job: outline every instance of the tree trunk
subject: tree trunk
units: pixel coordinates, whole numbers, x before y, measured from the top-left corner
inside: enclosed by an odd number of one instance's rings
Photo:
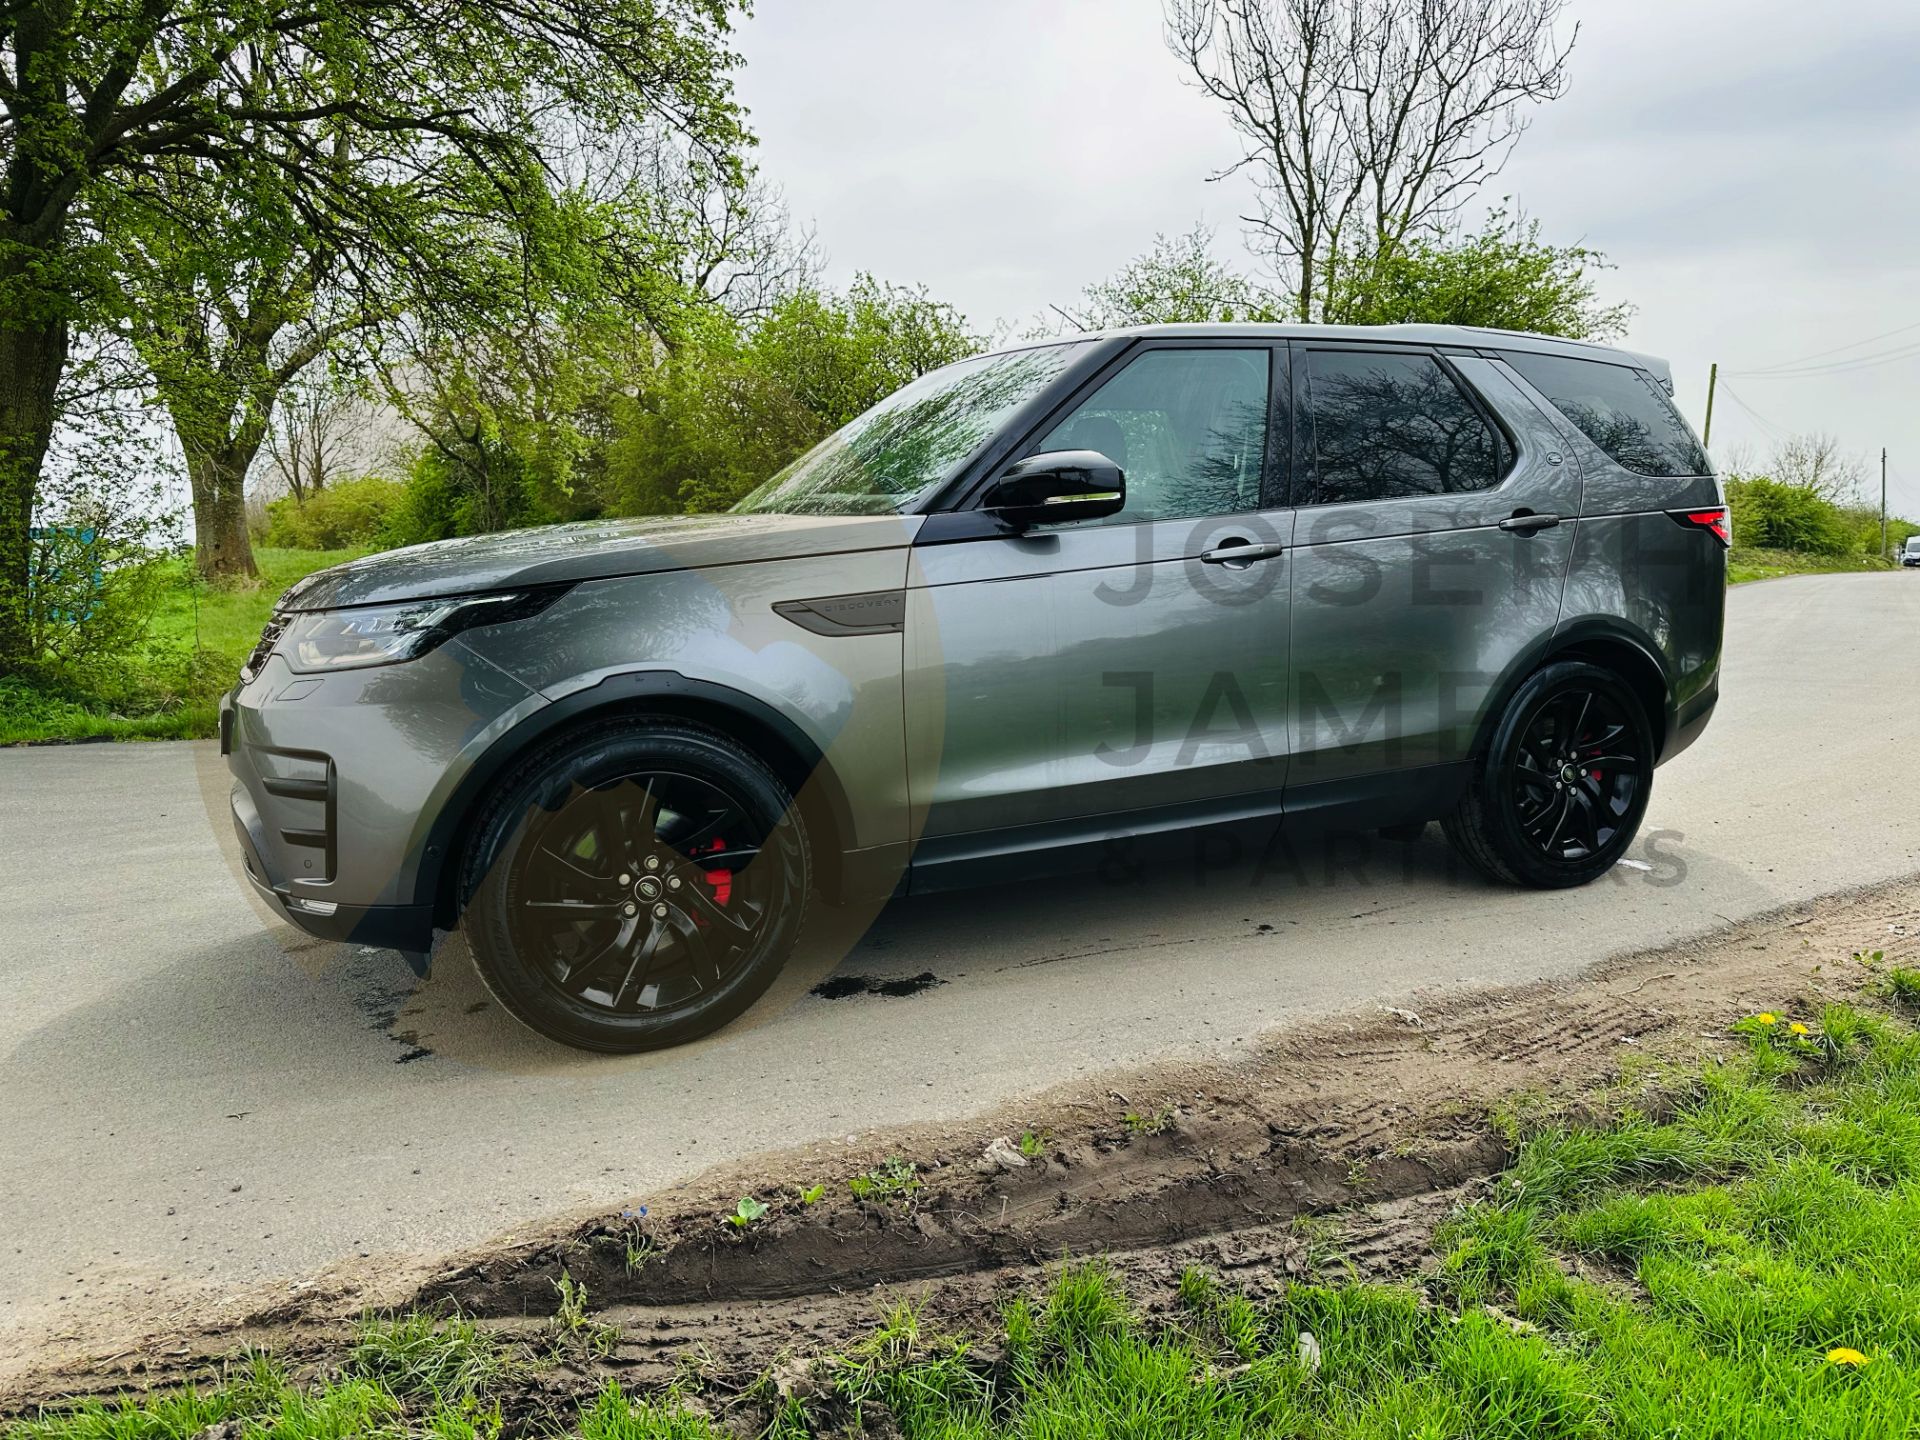
[[[195,526],[195,555],[197,572],[205,579],[258,577],[246,523],[244,485],[256,448],[232,443],[207,449],[189,448],[189,469]]]
[[[54,428],[56,394],[68,355],[69,331],[63,320],[36,323],[0,322],[0,676],[12,672],[29,659],[28,584],[31,550],[29,532],[41,471]],[[11,277],[0,273],[0,291]]]

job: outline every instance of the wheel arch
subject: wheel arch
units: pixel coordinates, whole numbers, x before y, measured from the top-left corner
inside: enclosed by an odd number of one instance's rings
[[[1654,731],[1656,756],[1662,758],[1674,731],[1673,683],[1654,643],[1622,621],[1595,617],[1565,625],[1520,656],[1508,671],[1482,717],[1475,736],[1472,754],[1477,758],[1485,754],[1501,717],[1524,680],[1549,664],[1565,660],[1584,660],[1616,673],[1635,691]]]
[[[624,719],[672,718],[696,722],[739,742],[772,768],[796,799],[812,840],[816,886],[830,897],[840,889],[843,855],[854,833],[847,796],[825,755],[803,730],[771,705],[745,692],[665,670],[616,675],[541,709],[495,741],[468,771],[430,826],[416,885],[416,903],[431,904],[434,926],[451,929],[459,918],[461,860],[471,819],[512,766],[535,747],[573,731]]]

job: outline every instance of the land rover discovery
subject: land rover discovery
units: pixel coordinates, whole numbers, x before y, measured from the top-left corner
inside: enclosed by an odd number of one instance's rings
[[[1029,879],[1221,830],[1268,834],[1318,813],[1348,825],[1396,827],[1438,819],[1461,854],[1496,882],[1546,889],[1586,884],[1618,861],[1642,821],[1655,769],[1698,738],[1717,700],[1729,520],[1706,454],[1673,405],[1664,363],[1618,349],[1473,328],[1207,326],[1138,328],[988,353],[919,377],[775,475],[727,513],[613,520],[464,538],[373,556],[315,574],[286,593],[222,710],[234,819],[252,885],[282,916],[315,935],[401,949],[422,966],[437,931],[464,924],[486,986],[519,1019],[568,1044],[610,1051],[659,1047],[711,1031],[753,1003],[790,953],[812,894],[842,900]]]

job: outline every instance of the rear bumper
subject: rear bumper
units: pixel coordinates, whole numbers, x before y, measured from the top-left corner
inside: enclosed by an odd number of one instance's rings
[[[1669,741],[1658,762],[1664,764],[1690,747],[1705,729],[1717,704],[1718,696],[1718,677],[1717,672],[1710,682],[1679,707],[1674,716],[1669,733]]]

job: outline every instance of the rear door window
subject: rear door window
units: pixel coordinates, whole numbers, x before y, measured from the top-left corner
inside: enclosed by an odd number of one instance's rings
[[[1689,477],[1710,473],[1708,459],[1695,436],[1657,384],[1641,372],[1624,365],[1560,356],[1507,352],[1502,357],[1618,465],[1637,474],[1659,477]]]
[[[1323,504],[1450,494],[1488,489],[1498,484],[1503,470],[1503,438],[1434,356],[1415,352],[1340,351],[1314,348],[1307,351],[1308,403],[1311,415],[1316,476],[1310,503]]]

